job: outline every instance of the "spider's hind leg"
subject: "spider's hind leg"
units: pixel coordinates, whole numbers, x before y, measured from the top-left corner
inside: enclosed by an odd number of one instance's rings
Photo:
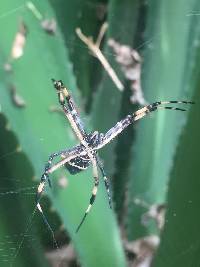
[[[60,156],[65,153],[69,151],[67,150],[60,150],[62,151],[52,153],[49,157],[47,164],[46,162],[44,173],[42,174],[40,182],[37,189],[36,196],[36,206],[39,211],[41,214],[45,223],[48,227],[52,233],[54,233],[53,232],[43,212],[43,210],[39,202],[42,196],[42,194],[45,188],[46,181],[48,181],[49,186],[51,187],[51,182],[49,176],[49,170],[51,166],[52,162],[54,158]]]
[[[103,177],[106,190],[108,198],[109,206],[112,210],[112,202],[110,190],[110,184],[106,174],[104,168],[103,164],[99,158],[98,158],[97,162]]]
[[[90,211],[91,208],[94,203],[94,201],[95,201],[98,189],[99,181],[98,171],[97,166],[97,161],[95,156],[91,161],[93,169],[94,187],[93,185],[92,194],[90,198],[89,204],[81,221],[78,226],[76,230],[76,234],[77,233],[82,225],[86,218],[86,217]]]
[[[44,222],[50,231],[52,235],[54,243],[55,243],[56,247],[57,249],[58,247],[58,245],[54,235],[54,233],[47,219],[39,202],[41,198],[45,187],[46,182],[47,180],[49,185],[51,188],[51,182],[49,176],[49,170],[51,165],[54,158],[61,155],[61,154],[66,153],[66,150],[61,150],[63,151],[56,152],[51,154],[49,157],[48,161],[45,166],[45,170],[41,177],[41,180],[38,186],[37,192],[36,195],[36,206],[40,213],[42,217]]]

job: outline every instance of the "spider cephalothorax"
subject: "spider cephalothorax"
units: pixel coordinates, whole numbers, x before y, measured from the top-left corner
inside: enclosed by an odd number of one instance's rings
[[[185,109],[168,106],[162,106],[166,104],[193,104],[193,102],[187,101],[161,101],[148,105],[129,115],[120,121],[104,134],[95,131],[89,134],[87,134],[84,128],[84,125],[80,117],[74,102],[69,92],[61,80],[57,81],[52,79],[55,88],[58,94],[58,99],[63,111],[69,122],[80,144],[70,149],[57,152],[51,154],[45,168],[44,172],[41,177],[41,181],[38,187],[37,194],[37,206],[50,230],[53,233],[39,203],[40,198],[45,186],[46,181],[48,181],[50,185],[49,175],[62,166],[66,166],[71,174],[75,174],[87,168],[91,164],[93,172],[94,184],[88,207],[87,208],[83,217],[76,230],[77,232],[80,228],[91,208],[95,200],[99,183],[99,178],[98,169],[99,169],[103,177],[108,197],[110,208],[111,206],[111,200],[108,180],[102,163],[98,156],[98,150],[110,142],[116,137],[125,129],[134,122],[144,117],[150,113],[159,109],[165,109],[185,111]],[[61,157],[61,160],[54,164],[52,164],[53,159],[57,157]]]
[[[87,169],[91,163],[90,157],[86,154],[87,155],[78,156],[75,158],[66,163],[65,166],[71,174],[76,174],[83,170]],[[85,137],[85,139],[87,143],[89,148],[91,149],[91,153],[96,157],[96,153],[97,153],[95,148],[99,146],[98,145],[102,143],[104,136],[104,134],[100,133],[97,131],[96,131],[89,134]],[[81,144],[79,150],[80,152],[85,150],[85,146]],[[62,156],[65,157],[65,155]]]

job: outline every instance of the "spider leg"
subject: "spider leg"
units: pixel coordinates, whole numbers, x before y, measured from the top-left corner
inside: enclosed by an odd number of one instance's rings
[[[47,164],[45,166],[45,170],[41,177],[41,180],[37,190],[36,197],[36,206],[40,213],[42,217],[44,222],[47,226],[51,233],[55,244],[56,244],[56,239],[55,241],[54,233],[45,215],[39,202],[42,196],[42,194],[44,190],[46,182],[47,181],[51,184],[50,182],[49,175],[51,172],[48,171],[51,169],[51,165],[54,158],[58,156],[65,155],[65,160],[66,162],[73,158],[74,157],[76,157],[80,150],[80,144],[72,149],[64,150],[58,152],[52,153],[49,157]],[[61,167],[63,165],[59,166],[58,165],[57,169]],[[54,172],[56,170],[55,168]]]
[[[108,143],[117,136],[126,128],[131,124],[140,119],[144,117],[152,112],[157,110],[160,109],[168,109],[172,110],[185,111],[185,109],[175,107],[163,106],[161,105],[170,104],[194,104],[194,102],[190,101],[158,101],[160,102],[155,102],[142,108],[130,115],[128,115],[114,126],[105,134],[102,142],[98,145],[97,149],[99,149],[106,145]]]
[[[38,205],[40,199],[46,183],[47,180],[50,187],[53,187],[51,186],[51,182],[50,180],[48,171],[54,158],[63,154],[64,152],[65,154],[67,150],[61,150],[63,151],[56,152],[51,154],[49,157],[48,161],[45,166],[45,170],[41,177],[41,180],[37,190],[36,197],[36,204]],[[40,208],[41,210],[41,207]]]
[[[45,166],[45,170],[41,177],[41,180],[37,190],[36,197],[36,206],[40,213],[42,217],[44,222],[48,228],[51,233],[53,240],[56,246],[57,249],[58,247],[58,245],[55,238],[54,232],[49,223],[45,215],[39,202],[42,196],[42,194],[44,190],[46,181],[48,181],[50,187],[51,187],[51,183],[49,177],[48,171],[54,158],[63,154],[64,152],[65,154],[67,150],[61,150],[63,151],[56,152],[51,154],[49,157],[48,161]]]
[[[53,79],[52,79],[54,86],[58,93],[58,98],[60,105],[61,105],[64,112],[64,113],[68,119],[72,128],[74,131],[74,132],[80,141],[81,142],[83,141],[85,136],[87,136],[87,135],[84,129],[83,124],[80,117],[74,101],[70,94],[69,93],[68,89],[64,86],[62,81],[61,80],[57,81]]]
[[[52,235],[53,241],[55,244],[57,249],[58,247],[58,245],[55,237],[54,232],[47,219],[43,212],[43,211],[39,202],[39,199],[36,205],[36,206],[40,213],[44,222],[48,228]]]
[[[102,162],[98,159],[97,162],[103,177],[104,181],[104,183],[107,193],[109,205],[109,206],[112,210],[112,201],[110,191],[110,186],[109,181],[105,172]]]
[[[58,169],[63,166],[71,160],[77,157],[81,156],[85,156],[87,153],[83,148],[81,145],[79,145],[75,147],[69,150],[68,150],[67,154],[63,153],[64,154],[60,156],[63,158],[63,159],[59,161],[50,167],[49,166],[48,173],[49,174],[50,174],[57,170]]]
[[[77,233],[85,220],[92,206],[93,205],[96,198],[97,192],[98,191],[99,179],[97,165],[97,161],[95,157],[93,157],[92,161],[91,159],[93,170],[94,186],[93,185],[92,193],[89,203],[89,204],[81,221],[78,226],[76,230],[76,234]]]
[[[46,175],[47,180],[50,188],[51,187],[52,187],[51,181],[47,172],[48,172],[49,169],[54,158],[61,155],[62,153],[63,155],[63,151],[59,151],[59,152],[52,153],[49,157],[48,161],[45,166],[45,172],[44,172]]]

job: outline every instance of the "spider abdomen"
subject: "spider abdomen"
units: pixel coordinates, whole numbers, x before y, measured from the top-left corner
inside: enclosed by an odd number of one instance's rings
[[[79,156],[73,159],[66,163],[65,162],[65,166],[70,173],[70,174],[74,175],[88,168],[91,162],[88,156],[86,155],[83,157]]]

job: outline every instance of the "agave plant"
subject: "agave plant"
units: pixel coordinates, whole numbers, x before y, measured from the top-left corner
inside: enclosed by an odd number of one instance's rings
[[[54,254],[51,234],[35,209],[35,193],[48,156],[53,152],[74,146],[77,142],[68,123],[59,108],[57,98],[51,82],[51,78],[62,79],[68,87],[76,102],[88,133],[93,130],[105,132],[126,115],[138,109],[141,105],[141,101],[133,101],[132,81],[125,74],[110,40],[120,45],[125,45],[132,51],[137,52],[142,94],[142,103],[149,103],[161,100],[194,100],[198,103],[185,113],[173,111],[160,111],[131,126],[117,139],[102,150],[101,157],[111,181],[114,209],[110,210],[107,201],[106,193],[102,181],[94,207],[77,235],[75,230],[87,206],[92,186],[91,168],[72,177],[64,167],[51,176],[52,188],[46,188],[46,195],[41,204],[61,248],[63,244],[73,244],[77,260],[81,266],[117,266],[121,267],[136,263],[137,257],[133,243],[150,236],[157,236],[161,243],[153,262],[153,266],[199,266],[198,248],[199,244],[198,198],[198,139],[199,57],[200,26],[199,17],[200,4],[198,0],[158,1],[122,1],[116,0],[102,1],[39,1],[25,2],[21,0],[9,0],[0,2],[1,61],[0,100],[1,109],[0,124],[0,140],[1,189],[0,258],[1,266],[28,266],[49,266],[43,252],[51,250],[50,254]],[[108,22],[108,28],[99,48],[123,85],[124,90],[119,90],[99,61],[76,34],[76,29],[80,28],[85,35],[96,40],[103,22]],[[154,219],[143,222],[144,216],[153,206],[166,208],[166,219],[161,235]],[[125,250],[134,253],[135,262],[126,255]],[[60,225],[66,232],[60,234]],[[62,263],[62,256],[58,261]],[[63,241],[60,235],[65,237]]]

